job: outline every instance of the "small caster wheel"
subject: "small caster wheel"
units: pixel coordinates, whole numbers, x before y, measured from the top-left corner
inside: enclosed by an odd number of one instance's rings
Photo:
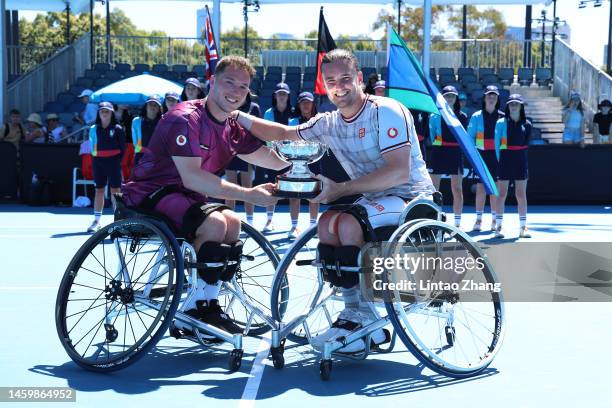
[[[118,335],[118,331],[115,329],[113,325],[109,324],[105,324],[104,327],[105,327],[106,335],[106,339],[108,343],[112,343],[113,342],[117,339]]]
[[[234,349],[230,354],[229,365],[228,367],[230,372],[234,372],[239,370],[241,366],[241,363],[243,354],[243,350],[241,349]]]
[[[328,381],[330,378],[332,367],[332,360],[321,360],[320,365],[320,378],[324,381]]]
[[[273,364],[273,366],[277,369],[281,369],[284,367],[285,363],[283,352],[282,348],[276,348],[271,350],[271,356]]]
[[[455,328],[451,326],[446,326],[445,329],[445,331],[447,343],[449,346],[453,346],[454,345],[455,337]]]

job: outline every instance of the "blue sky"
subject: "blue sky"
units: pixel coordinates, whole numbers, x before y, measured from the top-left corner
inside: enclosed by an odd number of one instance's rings
[[[196,31],[196,9],[204,7],[205,2],[183,1],[164,2],[160,1],[146,1],[115,2],[111,1],[111,8],[123,9],[138,27],[150,30],[155,28],[164,30],[171,36],[193,37]],[[604,1],[603,7],[595,8],[591,5],[584,9],[578,9],[578,0],[557,0],[557,13],[560,18],[568,21],[572,30],[572,46],[587,58],[599,65],[603,64],[603,48],[607,41],[609,8],[609,1]],[[289,33],[301,38],[306,32],[317,28],[319,5],[311,4],[292,4],[290,5],[263,5],[259,13],[249,13],[249,22],[262,36],[269,36],[275,33]],[[378,5],[357,5],[338,4],[325,6],[325,16],[332,35],[346,34],[351,35],[360,34],[378,38],[383,35],[381,31],[373,32],[371,27],[382,7]],[[222,30],[243,26],[242,5],[236,4],[222,4]],[[525,6],[496,6],[504,15],[507,24],[513,26],[524,26]],[[533,18],[539,17],[542,6],[533,6]],[[104,13],[104,6],[97,4],[96,13]],[[552,5],[546,8],[552,17]],[[34,13],[22,13],[27,17],[31,17]],[[395,12],[391,6],[386,6],[389,11]],[[211,8],[213,3],[208,3]]]

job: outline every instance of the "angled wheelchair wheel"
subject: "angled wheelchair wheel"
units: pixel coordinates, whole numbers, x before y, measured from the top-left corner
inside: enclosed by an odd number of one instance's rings
[[[409,350],[425,365],[438,373],[452,377],[461,378],[476,375],[489,366],[502,344],[504,332],[505,316],[502,293],[496,285],[498,281],[483,251],[463,232],[440,221],[426,220],[415,220],[402,225],[392,236],[384,253],[385,257],[407,256],[411,259],[439,259],[445,262],[424,262],[411,269],[400,267],[382,273],[385,304],[389,317],[400,338]],[[453,260],[463,259],[461,265]],[[436,286],[426,282],[443,283]],[[470,288],[466,290],[465,282],[469,282]]]
[[[240,238],[243,242],[243,256],[240,263],[240,267],[235,276],[235,281],[248,301],[254,306],[258,308],[267,316],[272,316],[269,300],[272,289],[275,271],[279,261],[279,257],[272,245],[260,232],[247,223],[243,223]],[[245,328],[250,312],[235,294],[226,291],[222,291],[219,298],[220,304],[237,325]],[[258,315],[254,315],[247,335],[261,335],[272,329],[268,323]]]
[[[308,344],[308,335],[313,337],[329,328],[345,305],[328,282],[323,281],[322,274],[317,266],[317,249],[318,241],[316,225],[303,232],[289,248],[283,257],[277,269],[272,290],[271,301],[272,317],[279,322],[287,323],[302,315],[309,315],[305,321],[306,325],[300,324],[286,337],[292,341],[299,344]]]
[[[105,372],[121,369],[136,361],[160,340],[171,322],[180,300],[183,282],[183,260],[176,240],[166,225],[147,219],[126,219],[108,225],[89,238],[72,259],[62,279],[57,296],[55,314],[57,331],[61,342],[71,359],[80,366],[89,370]]]

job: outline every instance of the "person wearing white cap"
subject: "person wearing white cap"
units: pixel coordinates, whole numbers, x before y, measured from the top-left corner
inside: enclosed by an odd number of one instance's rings
[[[571,92],[568,103],[564,109],[562,119],[564,124],[563,141],[564,144],[576,144],[580,143],[584,147],[584,136],[583,132],[585,123],[585,116],[580,94],[576,92]]]
[[[46,116],[47,128],[46,126],[47,132],[47,142],[59,142],[66,134],[64,126],[60,124],[58,115],[54,113],[51,113]]]
[[[78,97],[82,99],[81,100],[84,105],[84,109],[76,115],[76,120],[82,125],[93,125],[96,120],[97,114],[97,105],[91,102],[91,96],[93,93],[93,91],[89,89],[84,89]]]
[[[528,175],[528,147],[531,136],[532,128],[531,122],[526,119],[523,100],[520,94],[511,94],[506,104],[505,117],[498,120],[495,131],[495,141],[496,153],[499,160],[499,177],[497,185],[499,191],[498,204],[498,228],[495,234],[496,238],[503,238],[502,225],[506,199],[510,181],[514,181],[520,224],[519,238],[530,238],[531,236],[526,225],[527,217],[527,197],[526,190]]]
[[[385,93],[386,83],[384,80],[380,80],[376,82],[374,86],[374,94],[377,96],[385,96]]]
[[[140,112],[140,116],[134,118],[132,122],[132,136],[134,145],[135,157],[134,161],[137,165],[146,150],[155,129],[162,115],[162,107],[161,98],[157,95],[150,95],[147,99]]]
[[[32,143],[46,143],[46,128],[44,128],[40,115],[36,113],[31,113],[28,117],[26,121],[27,130],[25,136],[25,142]]]
[[[101,102],[99,105],[96,123],[89,128],[89,139],[91,150],[93,171],[95,186],[94,215],[94,220],[86,232],[95,232],[101,228],[100,221],[104,206],[104,193],[107,183],[110,187],[112,200],[114,200],[114,195],[120,193],[121,183],[122,179],[121,172],[121,161],[124,154],[126,146],[125,139],[125,133],[122,127],[118,124],[114,115],[114,108],[112,103],[108,102]]]

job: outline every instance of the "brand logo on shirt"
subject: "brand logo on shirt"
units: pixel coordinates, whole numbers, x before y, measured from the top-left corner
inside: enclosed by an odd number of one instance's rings
[[[187,137],[183,135],[178,135],[176,139],[176,142],[178,146],[184,146],[187,142]]]
[[[360,128],[359,131],[359,137],[360,139],[365,137],[365,128]]]
[[[203,144],[200,144],[201,149],[205,150],[209,150],[209,147]]]
[[[389,128],[387,132],[387,133],[390,138],[394,138],[397,137],[398,133],[399,133],[397,129],[395,128]]]

